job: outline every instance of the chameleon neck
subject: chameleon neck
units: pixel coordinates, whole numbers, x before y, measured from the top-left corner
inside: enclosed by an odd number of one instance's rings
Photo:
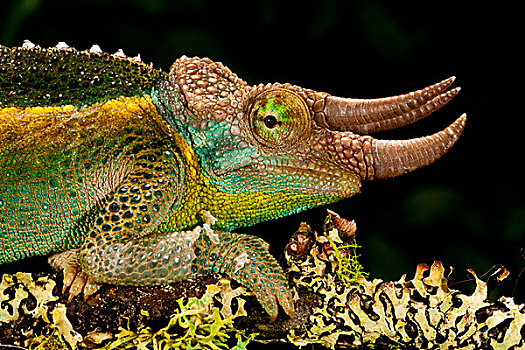
[[[315,195],[283,190],[274,192],[244,191],[229,192],[212,183],[201,167],[199,157],[183,138],[178,134],[178,141],[185,170],[184,193],[175,209],[171,214],[168,222],[159,229],[163,231],[174,230],[189,229],[201,223],[205,212],[209,212],[218,220],[214,228],[225,230],[230,230],[240,227],[252,225],[260,222],[277,218],[302,211],[326,203],[332,203],[342,198],[329,194],[321,194]]]
[[[228,230],[251,225],[264,221],[274,219],[305,210],[313,207],[338,201],[341,197],[330,193],[322,194],[314,194],[301,191],[294,191],[286,187],[272,191],[253,191],[240,189],[234,190],[230,188],[221,186],[221,178],[217,178],[204,168],[202,160],[188,141],[180,134],[176,133],[172,135],[179,150],[179,154],[185,170],[184,179],[184,193],[179,202],[174,208],[167,223],[158,229],[162,231],[190,229],[203,222],[203,214],[208,211],[218,220],[215,225],[216,229]]]

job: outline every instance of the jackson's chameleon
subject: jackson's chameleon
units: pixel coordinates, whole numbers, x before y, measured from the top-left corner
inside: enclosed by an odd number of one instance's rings
[[[358,193],[361,180],[393,177],[431,163],[449,150],[462,132],[466,119],[464,114],[444,130],[430,136],[400,141],[378,140],[366,134],[402,126],[426,116],[441,107],[457,94],[459,88],[447,90],[454,77],[412,93],[388,98],[368,100],[341,98],[289,84],[249,85],[223,65],[206,58],[180,57],[167,73],[126,55],[120,50],[114,54],[103,53],[97,45],[86,51],[78,51],[62,43],[53,48],[42,48],[26,41],[22,47],[11,48],[0,46],[0,263],[6,263],[32,256],[59,253],[65,273],[65,286],[71,285],[72,296],[101,283],[129,285],[161,284],[211,273],[224,273],[248,287],[273,319],[277,316],[279,303],[288,315],[293,316],[293,300],[282,269],[268,251],[268,245],[260,238],[231,231],[239,228],[337,201]]]

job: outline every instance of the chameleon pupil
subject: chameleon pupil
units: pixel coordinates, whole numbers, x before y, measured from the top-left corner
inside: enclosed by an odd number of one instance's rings
[[[279,123],[277,119],[274,115],[266,115],[264,119],[264,123],[267,128],[272,129],[276,127]]]

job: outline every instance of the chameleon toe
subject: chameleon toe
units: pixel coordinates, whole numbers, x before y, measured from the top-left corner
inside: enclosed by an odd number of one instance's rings
[[[277,319],[278,313],[278,309],[277,298],[273,295],[271,294],[266,296],[263,303],[264,310],[265,309],[269,315],[271,323],[272,322],[273,322]]]
[[[69,289],[68,298],[68,302],[69,302],[75,297],[81,294],[83,291],[88,279],[88,277],[85,273],[81,272],[80,273],[76,275]]]
[[[94,294],[100,289],[101,285],[101,284],[95,282],[92,278],[88,278],[84,286],[83,292],[84,294],[84,300],[87,300],[90,296]]]
[[[281,306],[285,312],[290,318],[294,318],[294,307],[293,298],[291,292],[287,291],[283,294],[281,293],[278,298],[279,302]]]
[[[62,291],[63,295],[69,287],[73,284],[77,276],[81,271],[80,267],[78,265],[74,264],[67,264],[63,270],[63,276],[64,274]]]

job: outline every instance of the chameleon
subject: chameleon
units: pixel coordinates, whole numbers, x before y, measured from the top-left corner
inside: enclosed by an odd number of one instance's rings
[[[86,50],[77,50],[62,42],[53,47],[43,48],[26,40],[21,47],[0,46],[0,265],[39,255],[52,255],[64,272],[64,284],[73,296],[94,291],[100,284],[133,285],[158,285],[208,274],[225,274],[248,288],[274,321],[280,309],[292,318],[294,314],[294,300],[282,268],[269,251],[269,245],[259,237],[233,232],[240,228],[335,202],[359,193],[362,180],[391,178],[430,164],[447,152],[459,138],[467,121],[465,113],[444,129],[428,136],[405,140],[381,140],[368,135],[413,123],[441,108],[459,92],[459,88],[448,89],[455,76],[411,93],[376,99],[343,98],[286,83],[249,85],[221,63],[205,58],[181,56],[167,72],[144,63],[140,57],[127,57],[121,49],[114,54],[103,52],[97,44]]]

